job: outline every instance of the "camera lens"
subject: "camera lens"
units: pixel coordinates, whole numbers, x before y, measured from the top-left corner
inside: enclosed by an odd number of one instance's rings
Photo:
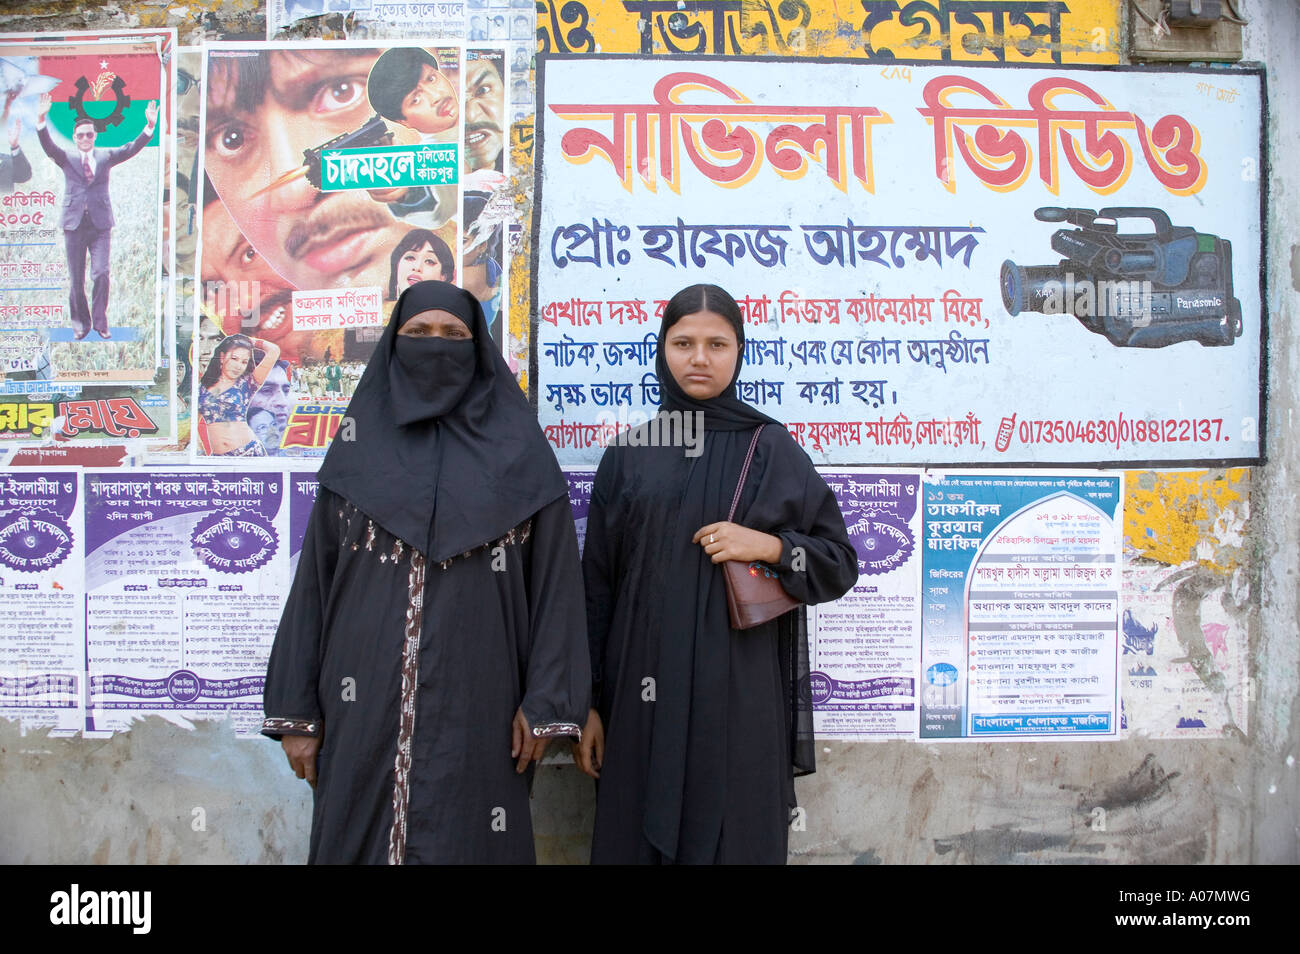
[[[1002,266],[1000,277],[1000,285],[1004,307],[1010,315],[1017,316],[1023,308],[1021,270],[1010,260],[1005,260]]]

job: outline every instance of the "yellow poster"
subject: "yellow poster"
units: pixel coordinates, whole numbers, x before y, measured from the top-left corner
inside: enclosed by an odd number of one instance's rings
[[[611,53],[852,57],[883,62],[920,60],[940,62],[1034,64],[1119,63],[1119,15],[1116,0],[862,0],[622,0],[539,0],[537,20],[541,51],[559,53]]]

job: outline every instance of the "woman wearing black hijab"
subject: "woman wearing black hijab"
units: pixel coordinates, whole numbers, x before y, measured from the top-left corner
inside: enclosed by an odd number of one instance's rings
[[[594,484],[583,557],[595,697],[578,755],[581,768],[599,778],[592,863],[785,863],[795,775],[814,771],[810,711],[806,700],[807,650],[804,607],[744,632],[731,629],[720,562],[730,559],[766,561],[787,593],[804,603],[825,602],[842,596],[857,579],[857,561],[834,496],[782,424],[739,401],[735,391],[744,345],[743,323],[737,303],[718,286],[696,285],[677,293],[664,311],[656,361],[661,397],[660,422],[676,414],[701,414],[705,434],[702,452],[692,457],[680,446],[648,446],[647,434],[630,433],[604,453]],[[726,516],[756,427],[763,426],[733,523]],[[662,436],[668,429],[653,420],[647,426]]]
[[[479,304],[468,292],[442,282],[422,282],[404,291],[349,405],[343,424],[318,474],[319,487],[295,577],[270,657],[264,697],[264,733],[282,741],[292,767],[316,787],[309,861],[319,863],[531,862],[535,860],[528,802],[529,766],[553,735],[575,735],[588,707],[589,679],[576,539],[564,479],[522,393],[489,336]]]

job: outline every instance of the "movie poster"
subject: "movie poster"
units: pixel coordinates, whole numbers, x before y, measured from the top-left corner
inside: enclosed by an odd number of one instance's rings
[[[0,249],[0,439],[23,444],[49,443],[52,439],[117,444],[141,437],[169,437],[172,427],[170,369],[161,362],[164,337],[159,320],[169,293],[164,264],[164,187],[168,177],[168,88],[174,31],[123,31],[115,33],[0,37],[0,68],[3,72],[5,134],[9,141],[0,164],[0,213],[6,237]]]
[[[466,68],[463,99],[465,106],[465,149],[462,162],[463,216],[464,226],[461,285],[480,301],[493,339],[501,348],[505,337],[504,306],[506,300],[505,237],[517,214],[509,181],[508,155],[505,148],[507,129],[506,50],[498,48],[466,50]]]
[[[202,291],[193,384],[198,457],[321,457],[338,429],[345,407],[400,291],[418,279],[454,280],[460,269],[458,216],[463,148],[462,49],[455,45],[374,47],[351,44],[210,44],[205,60],[202,147],[203,198],[198,269]]]
[[[1234,71],[1229,98],[1216,72],[1056,66],[880,65],[853,62],[543,55],[539,59],[537,256],[532,385],[542,425],[563,464],[593,463],[612,434],[642,421],[659,407],[654,341],[663,307],[677,290],[701,281],[724,286],[742,306],[748,334],[738,396],[781,420],[820,465],[1168,462],[1259,458],[1261,434],[1261,84],[1258,72]]]

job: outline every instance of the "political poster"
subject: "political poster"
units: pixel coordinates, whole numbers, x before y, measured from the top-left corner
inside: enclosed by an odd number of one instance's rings
[[[151,380],[157,358],[163,166],[159,120],[165,89],[158,40],[154,38],[129,41],[61,40],[0,45],[5,65],[8,104],[5,120],[10,150],[0,174],[6,258],[0,268],[6,300],[0,315],[10,348],[6,370],[38,372],[37,378],[91,382]],[[16,351],[19,331],[32,330],[40,341],[25,362]],[[49,343],[47,368],[35,353],[41,342]]]
[[[0,160],[0,213],[4,234],[0,256],[0,439],[12,445],[50,444],[51,440],[121,444],[139,438],[167,437],[172,433],[171,371],[161,360],[165,335],[159,319],[169,297],[164,236],[164,203],[169,161],[168,110],[174,31],[122,31],[109,33],[0,37],[0,65],[4,89],[3,124],[8,146]]]

